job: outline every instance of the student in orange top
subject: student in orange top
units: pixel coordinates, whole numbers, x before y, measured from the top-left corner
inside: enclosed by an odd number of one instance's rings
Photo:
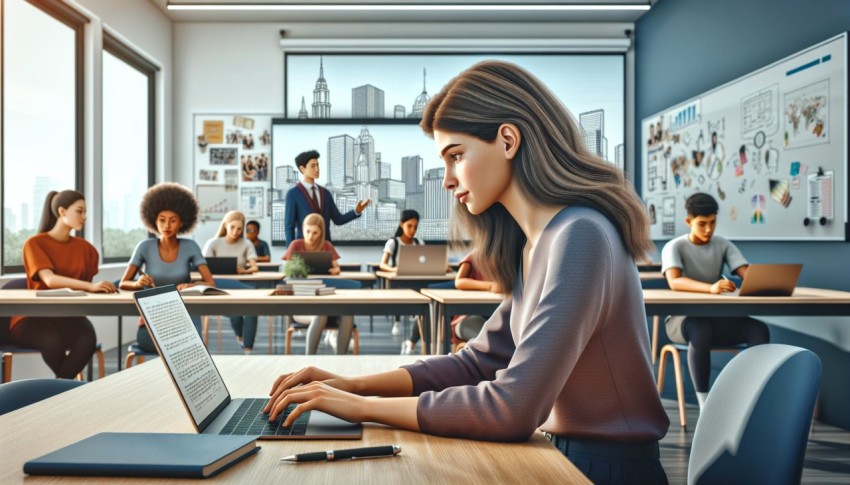
[[[116,293],[116,287],[109,281],[92,282],[94,275],[98,273],[99,255],[93,246],[82,238],[71,236],[71,230],[81,231],[86,219],[86,206],[83,194],[77,191],[67,190],[60,192],[52,191],[46,196],[38,233],[27,240],[22,250],[28,289],[44,289],[67,288],[97,293]],[[84,368],[96,349],[96,334],[91,322],[86,317],[13,317],[10,326],[11,337],[16,345],[39,350],[45,362],[58,378],[72,379]]]

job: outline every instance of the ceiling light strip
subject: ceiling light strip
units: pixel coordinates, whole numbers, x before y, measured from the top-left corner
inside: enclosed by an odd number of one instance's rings
[[[168,3],[167,9],[178,11],[646,11],[650,9],[649,5],[611,4],[607,5],[575,4],[548,5],[542,4],[525,5],[509,4],[446,5],[434,4],[400,5],[374,4],[253,4],[180,4]]]

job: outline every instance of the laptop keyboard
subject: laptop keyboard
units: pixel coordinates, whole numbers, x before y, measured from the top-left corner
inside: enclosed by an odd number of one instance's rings
[[[226,435],[258,435],[269,436],[273,435],[294,436],[305,436],[309,419],[310,411],[302,413],[289,428],[280,426],[295,408],[296,404],[290,404],[276,421],[268,422],[269,415],[261,411],[269,400],[263,399],[245,399],[219,434]]]

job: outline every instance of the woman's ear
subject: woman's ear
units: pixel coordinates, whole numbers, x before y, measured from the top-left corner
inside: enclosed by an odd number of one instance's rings
[[[509,123],[505,123],[500,126],[498,131],[499,143],[504,144],[505,155],[507,159],[513,159],[518,151],[521,141],[521,136],[520,132],[516,126]]]

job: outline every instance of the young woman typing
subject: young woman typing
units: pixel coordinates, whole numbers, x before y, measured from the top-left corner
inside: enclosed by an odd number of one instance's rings
[[[291,316],[296,323],[308,324],[306,352],[307,355],[316,354],[321,337],[322,332],[329,322],[333,324],[338,328],[336,338],[336,354],[341,355],[347,354],[349,344],[354,325],[353,316],[330,317],[323,315],[305,316]],[[341,274],[338,262],[339,256],[331,242],[325,240],[324,218],[319,214],[313,213],[305,217],[302,227],[303,239],[293,240],[282,259],[289,260],[294,253],[306,251],[326,251],[332,253],[332,265],[329,272],[333,275]]]
[[[258,271],[256,251],[252,243],[242,236],[245,225],[245,217],[240,211],[229,211],[223,218],[216,236],[208,241],[204,246],[203,253],[204,257],[237,257],[237,274],[243,274],[254,273]],[[245,354],[252,354],[257,328],[257,316],[251,315],[244,316],[230,316],[231,325],[238,341],[243,348]],[[250,289],[254,286],[235,280],[219,279],[216,283],[218,287],[229,289]]]
[[[352,421],[370,421],[441,436],[500,441],[525,441],[539,428],[594,483],[667,483],[659,458],[658,440],[664,436],[670,423],[655,387],[641,286],[635,263],[651,246],[644,206],[619,170],[587,150],[581,128],[560,101],[535,77],[513,64],[487,60],[468,69],[449,82],[427,105],[420,126],[433,137],[446,168],[444,186],[456,196],[452,239],[471,238],[476,251],[474,262],[508,295],[477,336],[461,352],[436,357],[384,373],[348,378],[311,367],[280,376],[273,385],[267,409],[274,420],[289,403],[299,403],[283,425],[288,425],[305,410],[318,409]]]

